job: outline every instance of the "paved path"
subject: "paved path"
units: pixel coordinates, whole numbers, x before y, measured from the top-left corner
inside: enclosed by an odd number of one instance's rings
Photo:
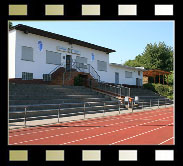
[[[172,145],[174,142],[174,128],[173,107],[168,107],[164,108],[146,111],[137,112],[118,115],[108,116],[88,119],[75,121],[71,122],[64,122],[55,124],[36,127],[31,127],[19,129],[9,130],[9,144],[18,145],[57,145],[121,145],[152,145]]]

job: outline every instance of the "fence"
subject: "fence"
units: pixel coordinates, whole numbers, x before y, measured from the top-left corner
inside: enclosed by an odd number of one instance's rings
[[[130,88],[122,86],[121,84],[111,84],[103,82],[98,82],[94,80],[88,79],[88,86],[93,89],[97,89],[105,92],[108,93],[112,94],[112,95],[121,97],[124,96],[130,96]]]
[[[23,124],[26,128],[28,120],[29,121],[37,120],[50,119],[54,118],[57,119],[58,124],[60,122],[60,118],[68,117],[73,116],[82,115],[85,120],[86,116],[86,115],[93,114],[102,113],[104,117],[107,112],[112,112],[117,111],[120,115],[121,111],[129,109],[130,108],[126,107],[127,105],[132,107],[132,112],[136,109],[141,109],[143,110],[152,109],[152,107],[160,108],[162,106],[166,108],[168,104],[169,105],[173,103],[169,100],[167,99],[163,99],[157,98],[159,99],[152,99],[140,100],[139,98],[139,102],[137,106],[128,104],[121,104],[119,101],[117,105],[116,103],[116,108],[110,109],[111,105],[105,102],[101,103],[103,105],[97,106],[92,106],[90,102],[84,102],[82,107],[75,107],[79,109],[78,110],[74,112],[70,112],[64,111],[64,108],[62,108],[63,104],[56,104],[54,105],[59,107],[55,109],[45,110],[29,110],[30,107],[34,107],[41,106],[41,104],[39,105],[34,105],[28,106],[30,105],[22,106],[23,109],[24,107],[24,111],[18,112],[9,112],[10,118],[11,116],[11,114],[15,114],[17,115],[13,118],[8,119],[10,124],[14,122],[23,122]],[[35,114],[40,114],[42,113],[45,115],[37,115]],[[53,105],[55,104],[50,104]]]
[[[153,107],[161,108],[159,107],[162,106],[166,108],[167,105],[173,104],[173,101],[170,100],[165,98],[159,98],[157,99],[143,99],[138,101],[140,101],[139,104],[139,108],[144,109],[146,109],[150,108],[151,109]]]

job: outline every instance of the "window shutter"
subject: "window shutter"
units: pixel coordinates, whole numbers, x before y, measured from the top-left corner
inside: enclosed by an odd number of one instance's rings
[[[22,60],[31,61],[33,61],[33,48],[31,47],[22,46]]]
[[[76,62],[80,63],[84,63],[87,64],[87,58],[83,57],[81,57],[77,56],[76,58]]]
[[[54,52],[50,51],[46,51],[46,62],[47,64],[51,64],[60,65],[61,63],[61,53]]]
[[[99,61],[98,59],[97,63],[97,67],[98,71],[107,71],[107,63],[103,61]]]

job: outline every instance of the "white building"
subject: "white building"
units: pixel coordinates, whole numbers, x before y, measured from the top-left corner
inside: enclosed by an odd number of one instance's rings
[[[69,62],[78,62],[85,65],[85,68],[87,68],[87,64],[90,64],[100,77],[100,81],[119,84],[136,85],[142,85],[143,73],[143,68],[131,67],[118,64],[110,63],[109,60],[109,53],[116,51],[114,50],[99,46],[79,40],[52,33],[31,27],[23,25],[18,25],[9,30],[9,79],[22,78],[23,73],[32,73],[33,79],[43,79],[43,74],[48,74],[59,65],[66,64],[67,59],[67,68],[71,63]]]

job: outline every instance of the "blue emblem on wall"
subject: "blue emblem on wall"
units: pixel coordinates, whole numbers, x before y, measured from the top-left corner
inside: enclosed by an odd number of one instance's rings
[[[39,51],[42,51],[43,49],[43,45],[42,41],[38,41],[38,45]]]
[[[93,62],[95,58],[94,53],[92,53],[91,58],[91,59]]]

